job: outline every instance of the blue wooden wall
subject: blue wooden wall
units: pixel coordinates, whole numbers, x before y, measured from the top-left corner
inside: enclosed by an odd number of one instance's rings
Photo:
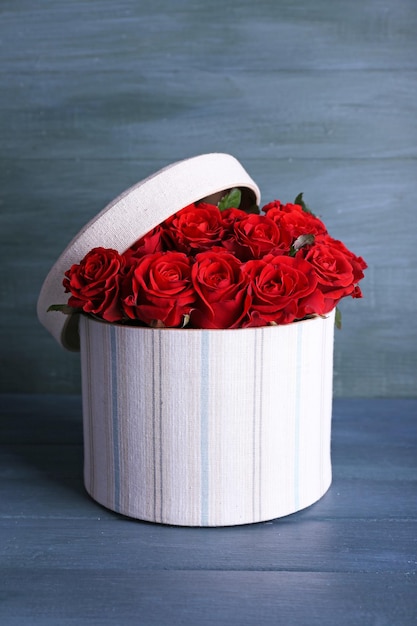
[[[80,389],[78,355],[64,352],[37,322],[35,304],[42,281],[60,252],[82,225],[125,188],[172,161],[210,151],[229,152],[239,158],[261,187],[263,199],[290,201],[302,190],[310,206],[320,213],[333,235],[366,258],[370,268],[363,284],[364,300],[343,302],[344,327],[335,341],[335,396],[412,396],[417,394],[417,254],[416,250],[417,144],[417,3],[413,0],[257,0],[222,1],[162,0],[74,0],[68,3],[57,0],[2,0],[0,7],[0,130],[1,388],[3,392],[78,393]]]

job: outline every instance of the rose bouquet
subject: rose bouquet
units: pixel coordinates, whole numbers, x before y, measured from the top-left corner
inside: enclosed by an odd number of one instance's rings
[[[343,243],[331,237],[324,224],[305,204],[301,193],[293,203],[283,204],[277,200],[248,212],[240,209],[240,190],[233,189],[216,205],[203,201],[191,204],[174,214],[141,238],[123,253],[107,248],[97,247],[88,252],[82,260],[68,269],[63,280],[65,291],[70,294],[67,305],[54,305],[49,308],[69,313],[83,312],[108,322],[155,327],[213,329],[242,328],[286,324],[311,317],[325,315],[335,308],[341,299],[347,296],[358,298],[362,296],[359,283],[367,266],[364,260],[347,249]]]

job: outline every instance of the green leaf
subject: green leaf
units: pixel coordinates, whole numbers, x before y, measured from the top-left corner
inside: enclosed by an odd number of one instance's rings
[[[81,311],[81,309],[76,308],[68,306],[67,304],[53,304],[55,305],[50,305],[47,310],[47,312],[56,311],[62,312],[63,314],[70,315]]]
[[[294,201],[294,204],[297,204],[301,206],[304,212],[314,215],[313,211],[312,211],[304,201],[303,198],[303,192],[302,192],[298,194]]]
[[[342,327],[342,315],[340,310],[337,306],[336,308],[335,315],[335,324],[336,328],[340,330]]]
[[[244,209],[247,214],[260,214],[260,210],[258,205],[254,204],[249,207],[245,209]]]
[[[234,188],[222,198],[218,204],[218,208],[222,211],[231,208],[239,208],[241,201],[241,192],[239,188]]]

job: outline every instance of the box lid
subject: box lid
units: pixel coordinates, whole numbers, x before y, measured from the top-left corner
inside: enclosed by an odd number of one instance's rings
[[[260,190],[239,162],[231,155],[219,153],[210,153],[177,162],[166,167],[129,188],[109,204],[82,228],[69,244],[48,273],[40,292],[37,305],[37,313],[40,321],[58,342],[65,348],[71,350],[79,350],[78,315],[65,315],[58,311],[47,311],[50,305],[67,303],[68,296],[63,287],[64,273],[74,264],[79,263],[86,254],[94,247],[113,248],[122,253],[141,237],[180,209],[199,200],[205,199],[216,204],[224,191],[237,187],[242,190],[242,204],[260,204]]]

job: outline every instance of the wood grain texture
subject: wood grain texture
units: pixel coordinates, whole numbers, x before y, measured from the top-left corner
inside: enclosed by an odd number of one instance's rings
[[[334,404],[333,435],[334,482],[329,492],[312,507],[277,521],[231,528],[182,528],[134,521],[100,507],[86,495],[82,483],[82,451],[81,402],[78,396],[34,396],[2,395],[0,405],[0,622],[14,626],[56,624],[101,624],[186,625],[203,624],[325,626],[387,625],[412,626],[417,615],[415,486],[417,478],[416,445],[416,400],[337,399]]]
[[[336,623],[345,626],[354,626],[359,623],[364,626],[400,624],[404,626],[414,626],[415,614],[410,598],[415,591],[415,584],[412,578],[403,574],[379,574],[377,588],[370,584],[375,577],[365,573],[344,574],[324,573],[313,575],[302,572],[235,572],[231,571],[161,572],[113,571],[110,580],[101,573],[62,569],[58,578],[55,571],[40,572],[33,570],[27,573],[33,576],[31,592],[27,595],[21,587],[21,573],[17,570],[9,570],[5,588],[8,593],[4,605],[10,626],[32,625],[43,626],[59,623],[65,626],[75,624],[113,625],[119,620],[128,625],[159,626],[177,625],[192,626],[196,623],[206,625],[250,626],[260,623],[270,626],[285,624],[292,626],[332,626]],[[21,607],[15,610],[17,602]]]
[[[237,156],[260,186],[264,199],[292,200],[301,190],[312,207],[323,216],[331,232],[368,260],[369,268],[364,284],[364,300],[343,302],[344,330],[336,335],[335,396],[415,396],[417,385],[417,295],[417,248],[414,243],[414,200],[417,190],[417,38],[417,8],[414,0],[368,0],[350,3],[328,0],[294,2],[287,0],[231,3],[227,8],[218,0],[202,3],[180,0],[174,6],[165,0],[120,0],[116,7],[100,0],[79,0],[69,3],[2,0],[0,11],[0,74],[3,88],[0,106],[0,258],[2,266],[0,328],[1,353],[0,391],[78,393],[81,387],[78,356],[63,353],[37,322],[34,305],[43,279],[66,244],[86,222],[122,190],[170,162],[204,152],[225,151]]]

